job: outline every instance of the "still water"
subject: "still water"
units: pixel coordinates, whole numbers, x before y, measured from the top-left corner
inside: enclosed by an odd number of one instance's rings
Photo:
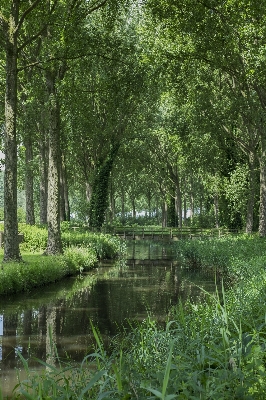
[[[100,264],[98,268],[83,276],[69,278],[59,283],[24,294],[0,299],[0,385],[3,395],[8,395],[17,382],[16,370],[20,370],[22,365],[18,355],[18,350],[28,361],[30,366],[35,369],[41,367],[32,357],[36,357],[47,362],[49,359],[51,338],[55,342],[59,356],[64,360],[71,359],[78,362],[91,351],[94,344],[91,322],[98,328],[107,347],[111,337],[122,331],[122,327],[127,328],[132,320],[143,320],[148,314],[159,320],[164,321],[171,306],[175,305],[180,299],[184,300],[190,298],[197,302],[205,295],[200,286],[210,292],[215,291],[214,276],[198,271],[192,271],[179,265],[175,260],[175,253],[173,244],[162,242],[128,241],[127,264],[116,263]]]

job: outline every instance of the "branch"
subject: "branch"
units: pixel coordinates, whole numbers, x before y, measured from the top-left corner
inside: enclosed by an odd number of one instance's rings
[[[102,7],[106,4],[108,0],[103,0],[102,2],[94,6],[90,9],[89,9],[88,13],[90,14],[95,11]]]
[[[110,61],[114,60],[118,60],[115,58],[113,58],[103,54],[95,53],[86,53],[75,56],[68,56],[56,57],[52,57],[43,61],[39,61],[33,62],[20,68],[18,68],[18,72],[19,72],[26,69],[30,67],[39,66],[41,69],[40,65],[45,63],[49,63],[54,61],[58,61],[75,60],[89,56],[91,57],[93,56],[102,58]]]
[[[22,15],[20,19],[16,28],[16,31],[20,31],[19,30],[23,23],[26,17],[33,9],[37,7],[37,6],[40,2],[42,0],[35,0],[37,1],[33,2],[29,8],[25,10],[25,11]]]
[[[28,44],[35,40],[47,29],[48,23],[46,23],[39,31],[39,32],[34,35],[27,40],[18,48],[18,52],[19,52],[25,48]],[[18,31],[26,17],[38,4],[41,0],[36,0],[23,14],[18,24],[17,29]],[[49,15],[51,15],[54,11],[56,7],[58,0],[56,0],[53,5],[50,11],[49,10]]]
[[[18,53],[20,53],[27,45],[31,43],[35,40],[39,38],[42,33],[47,29],[48,24],[44,25],[40,31],[28,39],[24,41],[24,42],[18,49]]]

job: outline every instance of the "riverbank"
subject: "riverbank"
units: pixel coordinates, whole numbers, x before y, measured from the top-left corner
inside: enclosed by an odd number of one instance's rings
[[[24,242],[20,246],[23,262],[3,263],[0,272],[0,295],[6,295],[24,291],[28,291],[34,288],[58,281],[65,277],[78,274],[87,271],[95,266],[100,259],[112,259],[116,258],[123,253],[123,246],[120,240],[109,235],[85,232],[81,233],[66,230],[62,232],[62,239],[64,251],[63,255],[53,256],[44,256],[43,253],[45,249],[47,241],[47,230],[43,228],[21,224],[19,228],[24,237]],[[3,248],[0,251],[0,261],[3,256]]]
[[[19,385],[17,393],[22,390],[32,393],[33,398],[44,398],[57,399],[78,398],[140,399],[144,398],[179,399],[264,399],[266,389],[265,376],[265,365],[266,331],[265,327],[266,299],[266,244],[263,238],[242,236],[236,238],[228,237],[220,240],[179,242],[177,246],[177,257],[187,263],[187,268],[216,268],[218,273],[230,275],[233,286],[227,290],[223,289],[222,294],[210,295],[202,304],[185,303],[171,309],[166,327],[162,329],[150,318],[141,323],[128,335],[123,336],[113,344],[114,351],[107,356],[100,337],[94,329],[97,346],[95,353],[86,357],[80,366],[67,365],[52,369],[49,374],[39,375],[29,375],[29,379]],[[88,367],[93,359],[97,363],[96,371]],[[71,379],[66,371],[66,366],[71,373]],[[65,382],[67,376],[68,385],[58,385]],[[28,364],[23,360],[26,370]]]

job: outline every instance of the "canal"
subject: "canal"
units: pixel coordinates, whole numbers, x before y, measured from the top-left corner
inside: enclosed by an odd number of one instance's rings
[[[101,263],[98,268],[80,277],[71,277],[61,282],[27,293],[0,299],[0,386],[4,396],[9,394],[17,382],[17,370],[24,372],[18,353],[22,354],[32,368],[36,370],[41,367],[35,358],[45,361],[49,360],[51,338],[55,342],[59,357],[64,361],[80,362],[93,348],[94,344],[91,323],[98,328],[107,347],[112,337],[118,334],[123,329],[129,329],[130,324],[144,319],[149,315],[163,323],[167,317],[170,308],[181,300],[191,299],[195,302],[199,302],[205,296],[201,287],[210,292],[215,291],[215,283],[214,276],[197,270],[191,270],[178,264],[173,243],[140,241],[128,241],[127,258],[126,263]]]

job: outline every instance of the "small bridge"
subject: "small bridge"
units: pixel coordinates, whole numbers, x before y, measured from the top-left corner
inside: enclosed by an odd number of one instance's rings
[[[142,239],[155,240],[178,240],[191,239],[208,238],[221,237],[230,234],[236,234],[240,232],[236,230],[222,229],[206,229],[186,227],[179,228],[139,227],[127,227],[119,226],[113,228],[109,230],[102,230],[106,233],[110,233],[116,236],[126,239],[140,240]]]

